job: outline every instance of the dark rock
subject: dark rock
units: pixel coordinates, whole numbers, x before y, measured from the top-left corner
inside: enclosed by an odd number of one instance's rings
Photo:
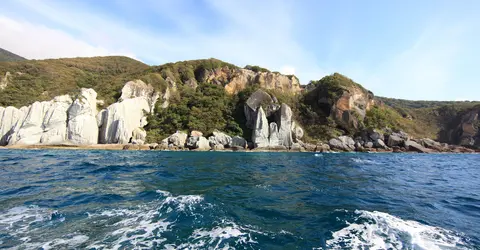
[[[424,147],[418,143],[410,140],[411,141],[405,141],[405,148],[409,151],[421,153],[429,153],[433,152],[431,150]]]
[[[386,149],[387,147],[383,140],[379,139],[377,139],[377,140],[373,142],[374,147],[378,149]]]
[[[396,146],[400,147],[404,146],[405,140],[397,135],[396,135],[393,134],[388,136],[387,144],[389,147],[393,147]]]

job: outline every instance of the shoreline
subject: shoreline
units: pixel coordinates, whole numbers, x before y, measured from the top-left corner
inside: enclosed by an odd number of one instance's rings
[[[363,151],[338,151],[334,150],[324,151],[291,150],[280,150],[260,148],[254,149],[248,149],[228,148],[220,150],[200,150],[178,149],[171,150],[153,149],[147,144],[143,145],[121,144],[104,144],[82,145],[59,144],[57,145],[22,145],[0,146],[0,150],[15,150],[42,149],[49,150],[47,149],[68,150],[106,150],[129,151],[148,151],[171,152],[232,152],[255,153],[267,153],[271,152],[286,153],[338,153],[348,153],[375,154],[379,153],[412,154],[480,154],[480,149],[475,150],[472,152],[444,152],[434,151],[426,153],[421,153],[413,151],[406,151],[398,152],[391,150]]]

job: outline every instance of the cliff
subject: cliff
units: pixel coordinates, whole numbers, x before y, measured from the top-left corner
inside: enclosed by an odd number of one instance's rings
[[[383,135],[404,131],[414,138],[431,138],[444,142],[478,148],[478,107],[474,107],[475,103],[457,102],[416,102],[378,97],[348,77],[335,73],[302,87],[295,76],[284,75],[256,66],[239,67],[216,59],[186,61],[155,66],[150,66],[126,57],[96,57],[14,62],[0,62],[0,107],[0,145],[67,143],[81,145],[101,143],[138,144],[145,142],[160,143],[179,131],[202,131],[206,138],[191,138],[190,147],[205,146],[208,136],[221,131],[230,137],[236,146],[248,143],[257,148],[299,148],[303,141],[315,144],[337,138],[332,143],[344,149],[351,149],[357,142],[361,147],[375,145],[381,148],[395,137],[365,136],[366,131],[376,130]],[[210,144],[224,148],[232,143],[218,143],[213,137]],[[338,136],[350,136],[356,140],[349,140]],[[172,139],[173,145],[178,148],[177,140]]]

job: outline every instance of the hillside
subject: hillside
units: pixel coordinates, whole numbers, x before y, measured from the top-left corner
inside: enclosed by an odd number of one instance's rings
[[[138,79],[153,86],[163,101],[156,102],[155,113],[149,115],[146,130],[150,141],[159,141],[178,130],[199,130],[209,135],[215,130],[224,131],[232,135],[240,135],[247,139],[251,137],[252,129],[246,126],[244,107],[247,100],[257,89],[264,89],[274,100],[274,106],[285,102],[292,110],[293,118],[305,131],[304,140],[308,142],[320,142],[344,134],[355,136],[365,129],[402,130],[417,138],[433,138],[441,141],[460,143],[476,137],[477,119],[471,115],[475,114],[478,102],[446,102],[412,101],[380,97],[375,97],[373,93],[351,79],[338,73],[311,82],[303,89],[295,76],[288,76],[259,67],[249,65],[243,68],[216,59],[194,60],[151,66],[127,57],[104,57],[54,59],[48,60],[31,60],[16,62],[0,62],[0,106],[12,106],[19,107],[29,105],[36,101],[50,100],[54,97],[64,94],[78,95],[80,88],[91,88],[98,93],[98,99],[104,102],[97,108],[104,108],[118,100],[123,86],[128,81]],[[466,135],[461,127],[466,125],[474,128]],[[477,142],[473,139],[472,146]]]
[[[81,88],[93,88],[106,103],[113,103],[118,95],[124,83],[133,78],[139,77],[149,66],[128,57],[94,57],[90,58],[72,58],[64,59],[32,60],[17,62],[0,62],[0,75],[6,86],[0,93],[0,106],[14,106],[18,107],[28,105],[36,101],[40,101],[49,100],[56,96],[64,94],[73,93]]]
[[[28,60],[24,58],[4,49],[0,48],[0,62],[10,62],[21,61]]]

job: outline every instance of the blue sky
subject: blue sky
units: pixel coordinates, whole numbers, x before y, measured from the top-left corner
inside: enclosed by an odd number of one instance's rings
[[[397,1],[365,0],[361,1],[345,0],[332,1],[313,0],[126,0],[3,0],[0,12],[0,47],[31,59],[105,55],[127,55],[152,65],[184,60],[214,57],[241,66],[248,64],[258,65],[277,71],[296,74],[304,85],[334,72],[342,73],[363,85],[377,95],[416,100],[480,100],[479,66],[480,60],[480,1],[476,0],[409,0]]]

